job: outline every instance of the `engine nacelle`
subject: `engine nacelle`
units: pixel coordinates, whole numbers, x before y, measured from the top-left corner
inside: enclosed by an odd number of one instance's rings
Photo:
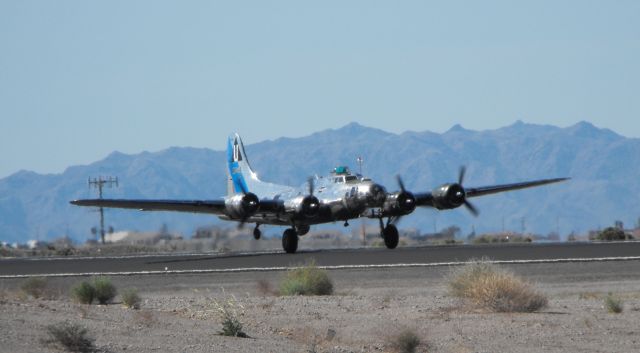
[[[225,206],[226,212],[229,217],[233,219],[239,219],[243,220],[248,218],[255,214],[259,208],[260,205],[258,197],[252,193],[248,193],[242,194],[235,195],[225,200]]]
[[[382,186],[378,184],[374,183],[361,183],[357,188],[357,194],[359,199],[364,199],[367,207],[382,207],[387,196],[386,189]]]
[[[285,201],[284,205],[285,209],[285,212],[294,214],[294,218],[312,218],[318,215],[320,208],[320,202],[315,196],[309,195],[307,196],[301,196]]]
[[[403,215],[411,213],[416,207],[416,201],[414,196],[411,192],[403,191],[405,192],[400,192],[388,194],[382,208],[385,214],[398,215]]]
[[[463,187],[460,184],[454,183],[452,184],[445,184],[433,190],[432,193],[434,206],[438,209],[451,209],[456,208],[464,204],[466,197],[466,193]]]

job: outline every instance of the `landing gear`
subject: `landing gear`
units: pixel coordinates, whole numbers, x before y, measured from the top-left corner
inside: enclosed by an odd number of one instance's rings
[[[286,253],[295,253],[297,249],[298,243],[298,235],[295,229],[291,228],[289,228],[284,231],[282,239],[282,246]]]
[[[390,222],[387,223],[386,227],[383,227],[383,222],[380,217],[381,236],[383,237],[385,245],[389,249],[395,249],[399,242],[399,234],[396,226]]]
[[[261,230],[257,227],[259,227],[259,224],[256,224],[256,226],[253,231],[253,235],[256,240],[259,240],[261,237]]]
[[[295,227],[296,230],[298,235],[301,236],[302,236],[308,233],[310,229],[310,226],[308,225],[299,225]]]

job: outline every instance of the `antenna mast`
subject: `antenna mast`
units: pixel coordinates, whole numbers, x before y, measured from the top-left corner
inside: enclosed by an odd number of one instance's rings
[[[101,177],[95,178],[89,178],[88,182],[89,188],[94,187],[98,190],[99,199],[103,199],[103,187],[118,187],[118,177],[109,177],[105,178]],[[99,207],[100,219],[100,232],[101,240],[102,244],[105,244],[104,216],[103,207]]]
[[[359,174],[362,175],[363,175],[362,172],[362,166],[364,161],[362,156],[358,156],[356,160],[359,166]]]

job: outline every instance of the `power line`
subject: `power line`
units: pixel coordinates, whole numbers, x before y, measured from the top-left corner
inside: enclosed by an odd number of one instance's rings
[[[114,187],[118,187],[118,177],[110,177],[103,179],[103,177],[93,178],[89,178],[88,182],[89,188],[94,187],[98,190],[99,199],[103,199],[103,189],[105,186],[110,188],[116,186]],[[102,244],[105,244],[104,216],[103,207],[99,207],[100,219],[100,232],[101,240]]]

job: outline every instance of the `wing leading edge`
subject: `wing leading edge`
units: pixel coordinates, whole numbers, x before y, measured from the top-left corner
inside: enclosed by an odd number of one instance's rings
[[[554,178],[552,179],[544,179],[540,180],[517,183],[500,185],[480,187],[474,188],[467,188],[466,193],[467,197],[475,197],[498,193],[502,192],[515,190],[528,188],[533,187],[565,181],[571,178]]]
[[[72,205],[82,206],[133,209],[143,211],[168,211],[222,215],[228,214],[227,206],[224,199],[212,200],[141,200],[119,199],[83,199],[70,201]],[[273,213],[275,214],[284,212],[284,205],[282,200],[263,200],[259,201],[259,212]]]
[[[551,179],[544,179],[524,182],[507,184],[488,186],[464,188],[466,198],[467,197],[476,197],[499,193],[503,192],[516,190],[540,186],[565,181],[572,178],[555,178]],[[433,194],[430,192],[425,193],[416,193],[415,196],[417,206],[430,207],[436,207]]]
[[[197,213],[218,214],[223,214],[225,209],[225,204],[224,200],[138,200],[111,199],[86,199],[82,200],[74,200],[69,203],[79,206],[89,206],[100,207],[117,208],[134,209],[144,211],[171,211]]]

